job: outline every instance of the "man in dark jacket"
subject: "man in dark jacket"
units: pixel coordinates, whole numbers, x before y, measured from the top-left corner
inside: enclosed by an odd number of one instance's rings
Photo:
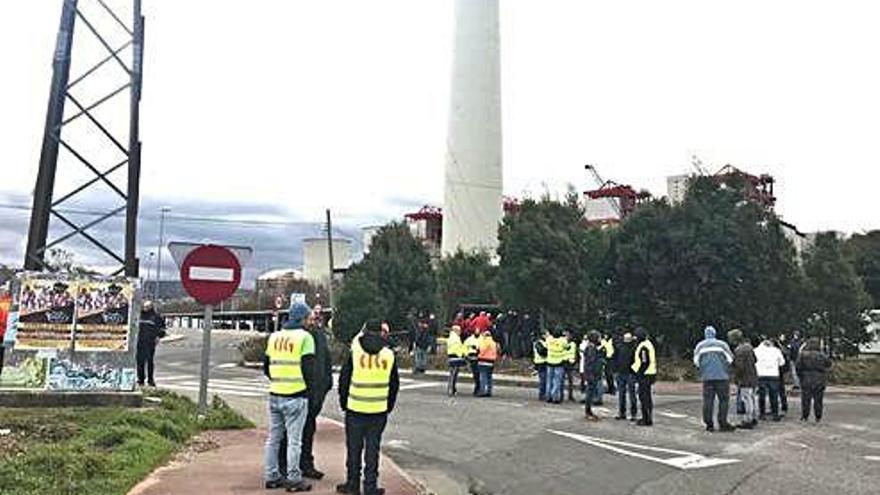
[[[615,345],[615,352],[612,363],[613,370],[615,374],[617,385],[619,411],[616,420],[627,420],[627,398],[629,398],[630,417],[632,421],[637,421],[638,409],[638,402],[636,396],[636,378],[631,368],[634,361],[635,347],[634,337],[631,333],[625,332],[622,337]]]
[[[799,332],[795,331],[792,336],[791,340],[788,345],[789,356],[791,369],[791,374],[794,390],[799,390],[800,386],[799,376],[796,367],[800,351],[804,344]]]
[[[313,336],[315,347],[315,370],[309,397],[309,409],[302,435],[302,446],[300,460],[300,467],[304,477],[316,480],[321,480],[325,474],[316,469],[314,464],[313,447],[314,436],[316,431],[316,421],[321,412],[326,395],[332,388],[333,384],[332,369],[332,359],[330,349],[328,344],[326,331],[323,324],[323,319],[315,319],[313,325],[308,325],[306,329]]]
[[[733,379],[738,388],[738,399],[743,405],[741,420],[737,427],[743,429],[753,429],[758,423],[758,402],[756,392],[758,385],[758,379],[754,349],[749,341],[745,339],[742,330],[734,329],[727,333],[729,342],[735,347],[733,365]]]
[[[386,492],[378,486],[378,472],[381,438],[386,425],[388,416],[394,408],[399,388],[399,375],[394,353],[385,346],[381,336],[381,323],[377,320],[370,320],[365,324],[363,334],[352,342],[352,351],[342,368],[338,385],[340,407],[345,411],[345,417],[347,482],[336,487],[337,493],[350,494],[360,494],[361,467],[363,463],[363,494],[368,495],[382,495]]]
[[[606,357],[604,348],[601,345],[601,335],[596,331],[591,331],[587,336],[585,345],[582,344],[581,357],[582,361],[583,375],[586,386],[585,411],[585,418],[589,421],[598,421],[599,417],[593,414],[592,410],[593,400],[599,393],[599,383],[603,379]]]
[[[143,386],[146,378],[148,386],[155,387],[154,370],[155,349],[159,340],[166,335],[164,319],[155,309],[152,301],[146,300],[143,304],[140,316],[136,355],[138,385]]]
[[[829,357],[820,350],[820,343],[818,338],[811,338],[800,351],[796,365],[796,369],[799,376],[801,385],[802,421],[808,421],[812,404],[816,422],[820,422],[823,415],[823,403],[824,393],[827,381],[827,375],[832,363]]]

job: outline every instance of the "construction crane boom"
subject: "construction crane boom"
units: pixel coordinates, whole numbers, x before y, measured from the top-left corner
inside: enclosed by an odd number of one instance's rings
[[[592,173],[593,178],[597,185],[597,188],[600,189],[604,187],[608,182],[604,181],[598,172],[594,165],[586,164],[585,169]],[[618,202],[614,198],[610,196],[606,198],[614,210],[621,219],[623,216],[623,212]]]

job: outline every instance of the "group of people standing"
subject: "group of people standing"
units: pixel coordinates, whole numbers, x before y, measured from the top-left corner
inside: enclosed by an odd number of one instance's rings
[[[264,476],[266,489],[284,488],[289,492],[309,492],[312,487],[305,479],[321,480],[325,475],[315,467],[312,449],[317,423],[326,395],[333,387],[331,354],[324,328],[308,306],[297,302],[291,307],[288,320],[283,329],[269,335],[264,360],[264,372],[269,379],[269,407],[270,429],[265,448]],[[394,408],[399,387],[399,375],[394,353],[387,345],[381,320],[368,320],[352,342],[349,355],[343,362],[338,382],[339,402],[345,414],[346,458],[346,481],[335,488],[338,493],[349,494],[381,495],[386,492],[378,486],[378,470],[381,439],[389,414]]]
[[[472,374],[474,385],[473,395],[479,397],[492,397],[492,386],[494,367],[500,356],[500,347],[495,340],[489,327],[473,329],[468,336],[462,340],[463,329],[458,325],[452,325],[447,342],[447,352],[449,373],[448,377],[447,394],[454,397],[457,393],[457,382],[461,368],[469,366]]]
[[[763,336],[755,348],[739,329],[730,330],[727,335],[729,343],[717,338],[717,330],[709,325],[704,331],[704,339],[694,349],[694,364],[699,368],[703,386],[703,418],[707,431],[717,431],[728,432],[737,429],[753,429],[759,424],[759,420],[781,421],[788,409],[785,382],[786,373],[790,371],[795,386],[801,388],[801,421],[807,421],[812,413],[817,422],[821,421],[823,414],[823,401],[828,372],[831,366],[831,359],[821,351],[819,339],[813,338],[804,343],[796,332],[787,347],[783,345],[786,339],[773,340]],[[728,422],[731,378],[737,387],[736,406],[740,422],[736,427]],[[770,416],[767,416],[767,399],[770,403]],[[715,404],[717,400],[718,407],[716,416]],[[731,351],[730,345],[736,349]]]

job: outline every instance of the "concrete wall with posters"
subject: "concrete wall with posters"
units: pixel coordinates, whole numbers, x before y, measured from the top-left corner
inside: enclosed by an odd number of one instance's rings
[[[136,383],[135,358],[136,336],[140,303],[140,287],[137,279],[96,277],[34,273],[23,273],[16,279],[11,290],[13,298],[5,340],[7,350],[5,363],[0,379],[0,392],[13,390],[56,392],[118,392],[133,391]]]

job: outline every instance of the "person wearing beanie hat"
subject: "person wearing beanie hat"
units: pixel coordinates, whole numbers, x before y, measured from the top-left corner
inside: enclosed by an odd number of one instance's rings
[[[314,388],[315,358],[315,345],[313,336],[304,328],[308,323],[311,309],[303,303],[294,303],[289,312],[289,318],[283,330],[271,334],[268,340],[264,360],[264,372],[270,380],[269,393],[270,430],[265,449],[265,489],[285,488],[290,492],[311,491],[311,485],[304,480],[300,464],[303,431],[308,415],[310,390]],[[285,472],[281,471],[279,457],[285,435],[287,439]]]
[[[733,379],[737,387],[737,401],[743,408],[737,407],[738,414],[741,418],[737,427],[743,429],[753,429],[758,423],[758,403],[757,394],[758,378],[755,365],[756,359],[752,345],[744,336],[742,330],[734,329],[727,333],[729,343],[734,346]]]
[[[695,347],[693,362],[699,368],[703,384],[703,418],[707,432],[715,431],[714,417],[714,404],[717,396],[718,410],[717,422],[720,431],[725,432],[736,430],[728,421],[728,414],[730,390],[730,367],[733,362],[733,355],[727,343],[716,338],[717,332],[711,324],[704,329],[704,339]]]

